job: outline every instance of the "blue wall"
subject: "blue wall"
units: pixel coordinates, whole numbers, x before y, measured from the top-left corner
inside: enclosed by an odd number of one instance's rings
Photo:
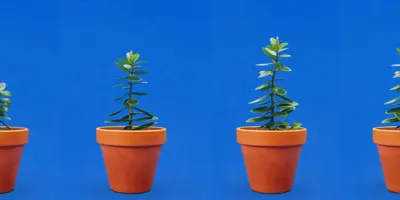
[[[9,113],[13,119],[9,125],[29,127],[31,131],[30,141],[25,150],[15,191],[0,197],[6,199],[50,199],[169,199],[173,200],[204,199],[291,199],[324,200],[333,199],[394,199],[399,197],[386,191],[376,148],[372,141],[372,128],[381,125],[380,121],[386,117],[383,103],[397,95],[388,90],[397,83],[392,78],[394,71],[389,65],[400,62],[395,48],[400,47],[399,2],[380,0],[344,0],[328,1],[306,0],[301,1],[229,0],[158,1],[98,0],[23,0],[0,2],[0,81],[5,81],[13,94],[13,105]],[[277,36],[289,43],[291,58],[285,63],[294,70],[286,75],[283,85],[288,91],[288,95],[301,104],[291,118],[302,122],[309,132],[308,142],[304,147],[298,169],[293,191],[283,195],[264,196],[250,191],[239,145],[235,142],[235,127],[246,125],[244,121],[253,115],[248,111],[252,108],[246,103],[261,95],[253,89],[260,84],[256,64],[268,61],[260,49],[268,43],[270,37]],[[141,88],[151,94],[141,100],[142,106],[160,118],[159,125],[168,128],[168,140],[162,152],[152,193],[137,196],[121,195],[109,191],[101,152],[95,140],[95,128],[103,125],[106,115],[121,106],[111,101],[122,92],[112,87],[121,73],[112,63],[131,49],[142,54],[142,58],[150,62],[143,66],[150,72],[148,85]]]

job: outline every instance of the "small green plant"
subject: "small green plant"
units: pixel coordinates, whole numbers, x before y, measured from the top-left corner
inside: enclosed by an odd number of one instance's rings
[[[277,71],[285,72],[289,72],[292,70],[281,63],[281,60],[291,57],[289,54],[282,54],[280,53],[288,49],[286,47],[289,43],[281,43],[278,37],[270,39],[270,44],[263,48],[262,49],[265,55],[273,60],[269,63],[257,64],[257,66],[266,67],[272,67],[272,69],[260,71],[258,78],[270,77],[270,79],[263,84],[256,88],[257,91],[266,92],[266,95],[248,103],[261,106],[250,110],[254,113],[260,113],[261,116],[248,119],[246,123],[263,122],[260,128],[271,130],[280,130],[297,129],[301,127],[301,124],[295,121],[290,127],[288,120],[288,115],[295,110],[295,109],[299,104],[286,96],[287,91],[277,85],[277,81],[284,80],[281,78],[277,78]],[[279,122],[278,118],[284,118]]]
[[[127,73],[127,75],[123,77],[117,79],[123,81],[123,83],[112,87],[121,87],[127,91],[124,95],[120,97],[115,99],[115,101],[123,100],[123,108],[113,113],[109,114],[109,116],[115,116],[121,113],[126,110],[128,110],[128,114],[119,119],[115,120],[108,120],[104,122],[109,123],[126,123],[128,124],[122,129],[127,130],[137,130],[144,129],[151,126],[157,123],[153,121],[158,119],[158,118],[146,111],[138,107],[139,102],[134,96],[141,96],[149,94],[145,92],[138,92],[133,90],[137,88],[135,86],[148,83],[144,81],[137,75],[142,75],[149,74],[145,71],[139,70],[141,67],[139,64],[145,63],[147,61],[139,61],[140,55],[131,51],[126,54],[126,58],[120,58],[114,63],[118,68]],[[142,123],[142,125],[135,124],[137,123]]]
[[[398,97],[396,98],[384,103],[386,105],[393,104],[391,105],[397,106],[386,111],[385,113],[390,115],[394,115],[394,117],[388,118],[382,121],[382,123],[392,123],[399,122],[400,120],[400,106],[399,108],[400,103],[398,102],[400,99],[400,97]],[[390,89],[392,91],[400,92],[400,84]],[[399,78],[400,76],[400,71],[396,71],[394,77],[392,78]],[[391,66],[396,67],[400,67],[400,64],[394,64]],[[400,48],[397,48],[397,53],[400,54]],[[400,126],[395,127],[398,128],[400,128]]]
[[[7,129],[11,129],[2,119],[11,120],[11,118],[7,116],[7,114],[8,110],[11,105],[11,100],[8,98],[6,97],[11,97],[11,93],[10,92],[5,90],[6,88],[6,83],[0,83],[0,119],[0,124],[4,125]],[[2,130],[5,128],[0,127],[0,130]]]

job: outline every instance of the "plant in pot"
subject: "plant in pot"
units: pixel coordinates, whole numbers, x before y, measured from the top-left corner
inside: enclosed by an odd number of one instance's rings
[[[251,189],[256,192],[274,194],[284,193],[291,190],[302,146],[306,141],[306,129],[301,127],[301,124],[294,121],[291,126],[288,120],[288,116],[299,104],[287,97],[287,91],[277,84],[284,79],[277,77],[278,73],[283,72],[289,72],[292,70],[281,63],[283,60],[291,56],[283,53],[287,48],[288,43],[281,43],[278,37],[270,39],[270,44],[262,49],[265,55],[271,59],[271,63],[257,64],[257,66],[268,68],[259,72],[259,78],[269,78],[264,83],[256,88],[256,90],[264,93],[263,96],[248,103],[258,105],[250,111],[253,113],[258,113],[260,116],[248,119],[246,123],[260,123],[260,126],[247,126],[237,128],[237,141],[241,146],[247,173]]]
[[[10,99],[11,95],[10,91],[6,91],[6,83],[0,83],[0,148],[0,193],[6,193],[11,192],[14,188],[20,162],[22,155],[24,146],[28,141],[28,132],[29,132],[27,128],[15,127],[8,126],[4,120],[11,120],[7,113],[12,103]]]
[[[377,145],[378,151],[380,158],[381,163],[383,170],[384,177],[387,189],[392,192],[400,193],[400,132],[400,97],[396,98],[384,103],[386,105],[392,105],[392,108],[386,111],[385,113],[393,116],[382,121],[382,123],[386,124],[391,123],[397,123],[397,126],[389,126],[379,127],[373,128],[373,140]],[[393,91],[400,92],[400,84],[390,89]],[[400,71],[396,71],[393,78],[400,78]],[[400,67],[400,64],[394,64],[393,67]],[[397,48],[397,53],[400,54],[400,48]]]
[[[140,85],[148,83],[138,76],[148,74],[142,70],[140,65],[146,61],[139,61],[140,55],[131,51],[126,54],[126,58],[121,58],[114,64],[127,75],[119,79],[122,83],[113,87],[122,88],[125,92],[122,96],[115,99],[115,101],[120,101],[122,105],[121,109],[109,115],[115,116],[125,112],[127,113],[120,118],[115,120],[107,120],[106,123],[118,124],[125,123],[125,126],[112,126],[100,127],[96,129],[96,133],[97,141],[100,145],[105,163],[109,183],[111,190],[120,193],[144,193],[150,191],[154,177],[158,160],[162,145],[166,142],[166,128],[154,127],[155,123],[156,117],[138,106],[139,102],[137,97],[147,95],[147,93],[135,91]]]

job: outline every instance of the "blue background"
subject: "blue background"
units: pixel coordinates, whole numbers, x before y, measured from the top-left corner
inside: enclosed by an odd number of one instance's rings
[[[292,199],[320,200],[325,199],[399,199],[398,195],[386,191],[376,146],[372,142],[371,131],[386,117],[383,103],[397,95],[388,90],[397,83],[392,77],[395,70],[389,66],[400,61],[395,48],[400,47],[399,0],[344,0],[328,1],[306,0],[301,1],[229,0],[156,1],[98,0],[23,0],[18,1],[1,1],[0,6],[0,80],[6,82],[13,93],[13,105],[9,113],[12,118],[10,125],[27,127],[31,130],[30,141],[25,150],[14,192],[0,196],[1,200],[108,199],[169,199],[174,200],[221,199]],[[301,122],[308,130],[308,141],[303,150],[293,189],[290,193],[279,195],[263,195],[252,192],[249,188],[240,148],[235,139],[235,127],[246,125],[243,121],[252,116],[248,102],[260,96],[254,89],[259,84],[257,63],[268,61],[260,49],[275,35],[289,43],[291,58],[286,63],[294,71],[283,75],[286,79],[283,83],[290,96],[301,104],[291,118]],[[120,107],[111,100],[120,95],[121,91],[112,87],[121,73],[112,63],[131,49],[142,54],[142,58],[150,61],[144,66],[151,73],[147,78],[150,84],[140,87],[151,94],[141,100],[142,106],[160,118],[159,125],[168,128],[168,140],[162,151],[152,192],[136,196],[116,194],[109,190],[101,152],[95,140],[95,128],[103,125],[106,115]]]

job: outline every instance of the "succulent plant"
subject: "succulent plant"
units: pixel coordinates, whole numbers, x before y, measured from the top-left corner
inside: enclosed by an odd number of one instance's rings
[[[261,116],[248,119],[246,123],[258,123],[262,122],[261,129],[278,130],[297,129],[301,127],[301,124],[295,121],[290,127],[288,120],[288,115],[296,109],[299,104],[287,97],[287,91],[281,87],[277,85],[277,82],[283,80],[282,78],[277,78],[277,72],[289,72],[292,70],[281,63],[282,60],[290,57],[290,54],[282,54],[282,52],[286,51],[288,43],[281,43],[278,37],[270,39],[270,44],[262,48],[264,54],[272,60],[270,63],[257,64],[257,66],[264,67],[270,67],[271,69],[259,71],[259,78],[270,78],[265,83],[257,87],[256,90],[262,92],[266,92],[263,96],[253,101],[249,102],[249,104],[254,104],[259,106],[259,107],[252,109],[251,112],[261,114]],[[278,120],[279,118],[283,118],[283,120]]]
[[[126,53],[126,58],[120,58],[114,63],[118,68],[128,75],[117,79],[122,81],[122,83],[112,87],[122,88],[126,91],[124,95],[115,99],[115,101],[123,101],[123,108],[108,115],[110,116],[115,116],[127,110],[129,112],[121,118],[116,120],[108,120],[104,122],[109,123],[124,123],[128,124],[122,129],[127,130],[138,130],[147,128],[156,124],[155,120],[159,119],[158,118],[146,111],[138,107],[139,101],[135,97],[142,96],[149,94],[145,92],[138,92],[133,90],[138,86],[142,84],[148,83],[144,81],[137,75],[143,75],[148,74],[146,71],[140,70],[141,68],[140,64],[147,62],[145,61],[138,61],[140,57],[140,54],[131,52]]]
[[[396,98],[384,103],[386,105],[391,105],[394,107],[384,112],[389,115],[393,115],[393,117],[383,120],[382,123],[395,123],[400,121],[400,97],[398,97]],[[400,84],[390,89],[392,91],[400,92]],[[400,76],[400,71],[395,71],[395,74],[393,78],[399,78]],[[396,67],[400,67],[400,64],[394,64],[391,66]],[[397,48],[397,53],[400,54],[400,48]],[[398,129],[400,126],[397,126]]]
[[[12,104],[10,99],[7,97],[11,97],[11,93],[10,92],[5,90],[7,85],[5,84],[7,83],[0,83],[0,124],[4,125],[7,129],[12,129],[1,119],[11,120],[11,118],[7,116],[7,114],[8,110],[11,105]],[[2,130],[5,128],[0,127],[0,130]]]

